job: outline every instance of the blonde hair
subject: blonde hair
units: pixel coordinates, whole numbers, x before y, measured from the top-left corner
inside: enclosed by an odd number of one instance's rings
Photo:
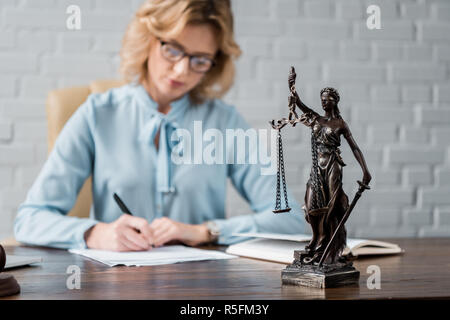
[[[214,67],[206,73],[202,81],[189,93],[191,100],[195,103],[200,103],[207,99],[222,97],[229,89],[233,83],[235,71],[234,60],[241,55],[241,51],[234,39],[232,8],[229,0],[146,0],[138,10],[134,18],[129,25],[124,36],[120,53],[121,59],[120,72],[126,82],[141,82],[147,77],[147,63],[149,56],[150,47],[156,38],[177,36],[187,24],[208,24],[214,27],[217,37],[219,48]]]

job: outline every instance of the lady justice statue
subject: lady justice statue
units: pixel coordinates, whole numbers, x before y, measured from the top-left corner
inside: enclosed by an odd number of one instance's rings
[[[294,126],[299,122],[311,128],[312,169],[306,187],[304,203],[305,219],[312,227],[312,239],[304,250],[296,250],[294,254],[294,262],[285,269],[282,274],[283,283],[287,283],[323,287],[342,285],[357,282],[359,278],[359,271],[352,267],[352,263],[341,254],[346,246],[346,230],[344,225],[351,211],[364,190],[369,189],[369,184],[371,177],[363,156],[339,110],[338,105],[340,97],[336,89],[329,87],[322,89],[320,93],[322,108],[325,113],[321,115],[304,104],[297,93],[295,88],[296,70],[291,67],[288,83],[290,89],[289,104],[290,113],[288,119],[274,120],[270,122],[273,128],[279,131],[279,144],[281,139],[280,130],[287,124]],[[345,138],[362,169],[363,173],[362,182],[358,181],[359,189],[351,204],[342,187],[342,169],[345,165],[340,153],[341,135]],[[295,110],[296,106],[303,112],[299,118]],[[282,151],[279,147],[280,154],[282,160]],[[311,273],[316,274],[311,278]]]

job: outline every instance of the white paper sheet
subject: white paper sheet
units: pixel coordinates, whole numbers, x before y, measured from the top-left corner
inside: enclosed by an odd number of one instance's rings
[[[150,249],[149,251],[131,252],[119,252],[99,250],[89,249],[70,249],[69,252],[81,255],[95,260],[105,264],[111,267],[119,265],[132,266],[147,266],[168,264],[172,264],[181,262],[192,261],[227,259],[236,258],[235,256],[223,253],[223,252],[212,250],[206,250],[188,247],[180,245],[173,245]]]

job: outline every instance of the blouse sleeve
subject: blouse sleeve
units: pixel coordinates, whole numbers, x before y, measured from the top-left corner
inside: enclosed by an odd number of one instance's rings
[[[220,233],[218,243],[228,245],[242,240],[242,237],[233,236],[233,233],[246,232],[294,233],[305,233],[305,226],[303,216],[300,206],[295,200],[288,189],[289,206],[293,209],[287,213],[275,214],[271,211],[275,208],[276,186],[276,172],[269,175],[262,174],[264,167],[257,160],[257,164],[253,164],[249,163],[252,155],[257,158],[258,148],[249,146],[245,148],[245,160],[244,164],[233,163],[228,165],[228,175],[233,185],[239,193],[250,205],[254,213],[245,215],[237,216],[227,219],[222,219],[214,220],[219,229]],[[233,113],[229,120],[228,128],[247,130],[251,128],[241,115],[233,108]]]
[[[14,232],[17,240],[24,243],[61,248],[86,248],[84,237],[84,232],[98,222],[91,219],[66,216],[75,204],[77,196],[83,184],[92,171],[94,155],[94,143],[92,130],[94,121],[92,95],[75,112],[65,125],[57,138],[53,149],[28,193],[24,202],[19,206],[17,215],[14,224]]]

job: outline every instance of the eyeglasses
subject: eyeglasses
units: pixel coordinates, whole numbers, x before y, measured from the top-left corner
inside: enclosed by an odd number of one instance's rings
[[[179,46],[175,44],[164,41],[159,39],[161,46],[161,53],[163,57],[172,62],[177,62],[181,60],[185,57],[189,57],[189,64],[190,68],[193,72],[200,73],[205,73],[211,69],[215,64],[214,60],[202,55],[192,55],[188,54]]]

